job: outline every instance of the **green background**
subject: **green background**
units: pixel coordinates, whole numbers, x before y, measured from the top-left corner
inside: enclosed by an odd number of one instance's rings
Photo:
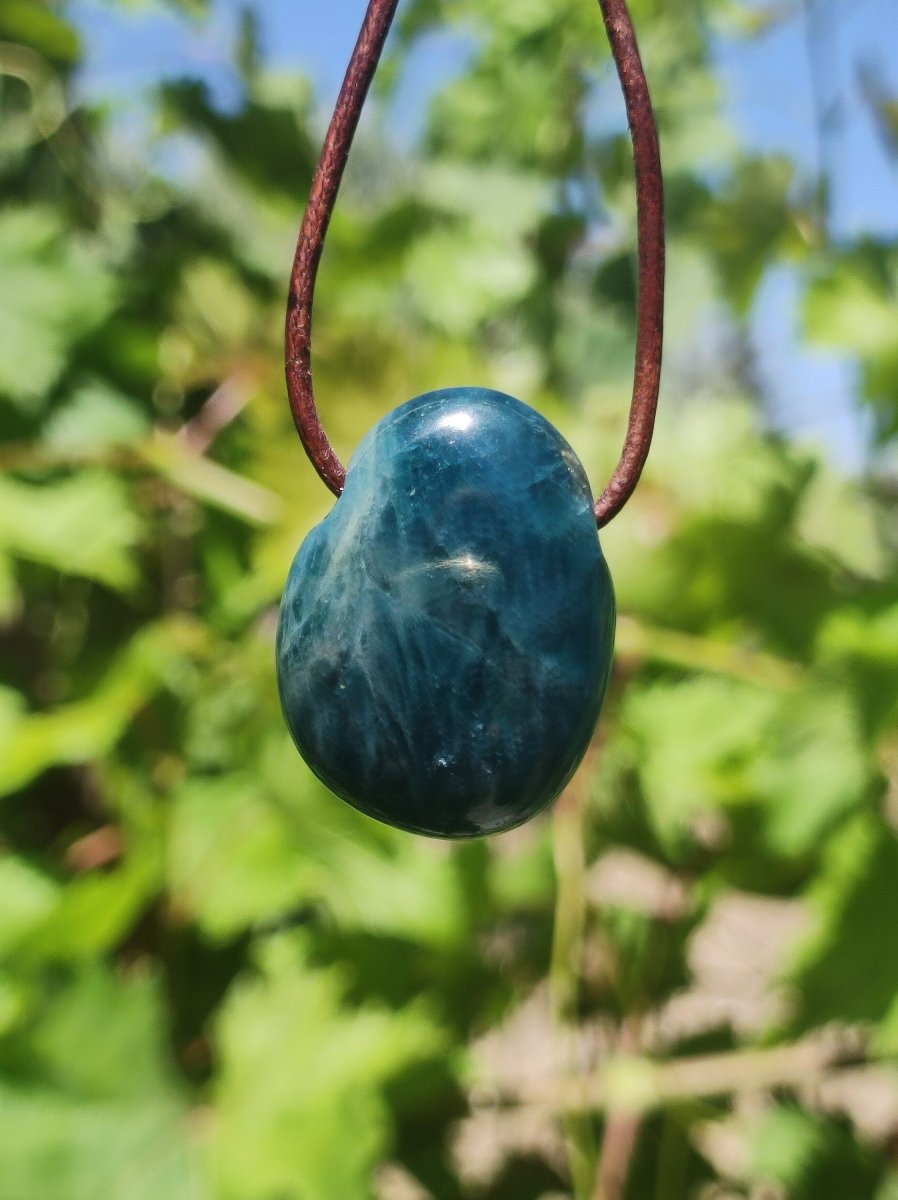
[[[828,236],[828,187],[784,157],[749,150],[725,116],[712,38],[758,38],[781,14],[728,0],[634,1],[664,147],[669,225],[668,370],[651,466],[626,512],[602,535],[621,609],[614,682],[592,751],[553,813],[496,840],[447,847],[371,823],[326,793],[294,753],[278,712],[272,652],[279,594],[295,547],[332,502],[301,454],[284,398],[281,340],[288,265],[322,130],[311,84],[262,64],[248,10],[234,52],[240,99],[224,108],[189,77],[150,88],[137,153],[110,104],[73,100],[72,76],[85,52],[65,5],[7,0],[0,7],[0,1076],[0,1200],[622,1200],[895,1200],[898,1194],[898,581],[895,510],[898,493],[898,247],[884,235]],[[599,487],[617,459],[632,378],[635,196],[626,132],[593,119],[613,80],[597,8],[584,0],[408,0],[399,19],[329,236],[316,308],[316,381],[326,425],[344,458],[379,415],[423,390],[472,382],[518,394],[557,422]],[[817,452],[767,431],[748,319],[765,273],[780,266],[795,277],[803,342],[845,353],[871,440],[864,470],[851,480]],[[387,103],[420,39],[450,23],[471,51],[431,101],[413,145],[391,137]],[[868,100],[887,154],[895,155],[898,101],[871,86]]]

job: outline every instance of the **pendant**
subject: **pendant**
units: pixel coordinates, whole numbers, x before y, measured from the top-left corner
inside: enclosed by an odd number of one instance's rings
[[[511,829],[543,809],[564,787],[586,750],[599,714],[610,672],[615,616],[613,589],[596,533],[621,510],[636,487],[650,447],[660,381],[664,306],[664,203],[658,138],[649,93],[626,0],[599,0],[625,99],[633,146],[637,196],[638,310],[634,384],[626,437],[619,463],[594,506],[583,467],[562,437],[541,415],[507,395],[470,387],[418,396],[383,419],[365,439],[346,473],[319,419],[312,381],[312,308],[319,262],[357,124],[396,10],[398,0],[370,0],[311,186],[291,272],[285,335],[285,368],[290,406],[303,447],[322,480],[339,498],[330,515],[306,538],[291,567],[278,623],[277,662],[281,705],[296,745],[317,776],[340,797],[374,818],[417,833],[459,839]]]
[[[337,795],[371,817],[414,833],[460,839],[503,831],[524,822],[549,804],[568,782],[591,740],[610,675],[615,616],[613,588],[599,542],[590,486],[579,460],[557,430],[539,413],[508,395],[477,388],[455,388],[419,396],[390,413],[369,432],[349,465],[344,489],[329,515],[306,537],[291,567],[281,607],[277,638],[277,666],[281,705],[296,746],[314,773]]]

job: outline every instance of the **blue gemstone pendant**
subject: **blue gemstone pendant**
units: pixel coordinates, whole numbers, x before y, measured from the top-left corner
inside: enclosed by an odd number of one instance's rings
[[[285,718],[300,752],[316,775],[337,795],[372,817],[413,832],[457,839],[507,830],[539,812],[558,795],[586,751],[597,720],[610,674],[615,615],[613,588],[597,535],[590,487],[578,458],[546,418],[514,398],[482,388],[458,388],[421,395],[392,412],[370,431],[350,464],[343,493],[328,516],[305,539],[290,569],[276,638],[279,688]]]

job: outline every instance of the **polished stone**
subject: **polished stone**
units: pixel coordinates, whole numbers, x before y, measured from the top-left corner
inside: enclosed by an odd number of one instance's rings
[[[589,483],[576,456],[555,428],[533,409],[506,395],[481,389],[459,388],[419,396],[391,413],[373,428],[350,463],[343,495],[301,546],[290,571],[279,618],[277,661],[282,706],[296,745],[317,776],[338,795],[373,817],[408,830],[443,837],[468,837],[512,828],[545,807],[568,781],[591,739],[608,680],[614,632],[614,593],[595,527]]]

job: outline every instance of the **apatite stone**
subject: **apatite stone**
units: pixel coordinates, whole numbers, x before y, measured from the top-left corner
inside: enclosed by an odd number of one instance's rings
[[[596,531],[589,483],[573,451],[546,418],[513,397],[479,388],[459,388],[425,394],[394,410],[371,430],[349,465],[344,492],[326,518],[307,536],[292,564],[281,609],[276,649],[282,708],[297,747],[317,776],[335,793],[368,815],[413,832],[457,839],[515,827],[547,805],[567,783],[590,741],[606,689],[614,632],[614,593]]]

